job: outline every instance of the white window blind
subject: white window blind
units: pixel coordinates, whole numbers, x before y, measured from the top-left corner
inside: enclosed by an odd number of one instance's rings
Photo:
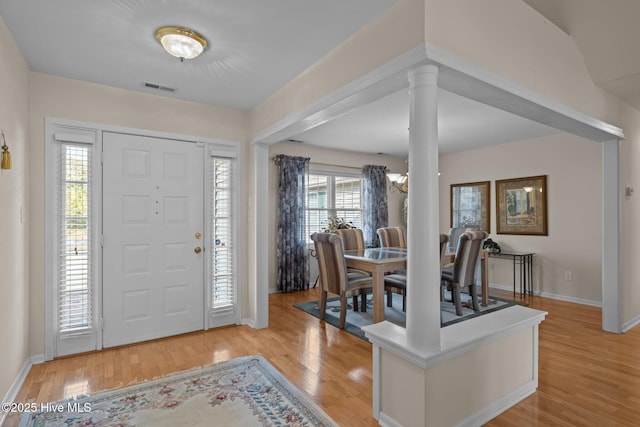
[[[70,335],[82,333],[91,333],[93,312],[93,255],[91,246],[93,230],[91,206],[92,202],[91,186],[93,145],[62,142],[59,147],[58,172],[57,228],[58,232],[57,263],[58,330],[61,335]]]
[[[235,218],[233,193],[234,195],[234,171],[235,159],[213,156],[211,160],[211,233],[210,239],[211,257],[211,307],[214,314],[235,309],[235,285],[236,281],[235,272],[234,224]]]
[[[309,236],[315,232],[322,232],[326,226],[329,217],[338,217],[352,223],[355,228],[362,228],[363,209],[362,204],[362,178],[358,176],[341,176],[323,173],[310,173],[307,182],[307,233],[308,241],[311,241]]]

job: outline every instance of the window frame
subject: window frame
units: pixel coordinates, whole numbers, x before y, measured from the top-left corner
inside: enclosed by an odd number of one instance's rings
[[[305,190],[306,204],[305,210],[306,220],[307,244],[313,244],[310,237],[315,231],[323,232],[323,224],[319,224],[319,230],[312,230],[310,216],[312,212],[318,212],[327,211],[327,218],[338,216],[336,211],[349,211],[358,212],[361,219],[361,223],[355,225],[359,228],[362,228],[364,224],[362,223],[364,216],[364,196],[363,192],[364,178],[361,169],[327,165],[321,166],[310,164]],[[336,207],[336,178],[355,178],[360,180],[360,200],[359,202],[360,208],[340,208]],[[309,207],[309,193],[310,177],[313,175],[327,177],[327,208],[313,208]]]

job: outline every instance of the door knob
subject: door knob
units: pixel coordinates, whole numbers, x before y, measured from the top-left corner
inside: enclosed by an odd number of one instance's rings
[[[201,247],[196,247],[194,250],[196,254],[198,254],[202,251]]]

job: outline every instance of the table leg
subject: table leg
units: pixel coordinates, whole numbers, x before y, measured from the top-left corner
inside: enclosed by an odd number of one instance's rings
[[[489,299],[488,283],[489,283],[488,277],[487,254],[483,253],[480,260],[481,262],[481,281],[482,295],[481,302],[484,306],[488,305]]]
[[[516,258],[517,257],[513,256],[513,288],[514,298],[516,295]]]
[[[373,322],[376,323],[385,320],[384,303],[384,272],[377,270],[372,272],[373,292]]]

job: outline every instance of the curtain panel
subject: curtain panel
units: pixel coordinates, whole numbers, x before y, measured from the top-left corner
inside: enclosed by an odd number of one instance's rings
[[[278,216],[277,249],[277,276],[278,290],[284,292],[292,292],[309,288],[309,271],[308,254],[306,242],[306,185],[308,174],[309,158],[278,155],[275,159],[279,168],[279,193]]]
[[[365,165],[363,169],[364,182],[363,183],[364,212],[363,225],[363,231],[365,243],[369,247],[379,247],[379,240],[376,232],[378,228],[385,227],[388,225],[388,210],[387,191],[386,170],[386,166]]]

